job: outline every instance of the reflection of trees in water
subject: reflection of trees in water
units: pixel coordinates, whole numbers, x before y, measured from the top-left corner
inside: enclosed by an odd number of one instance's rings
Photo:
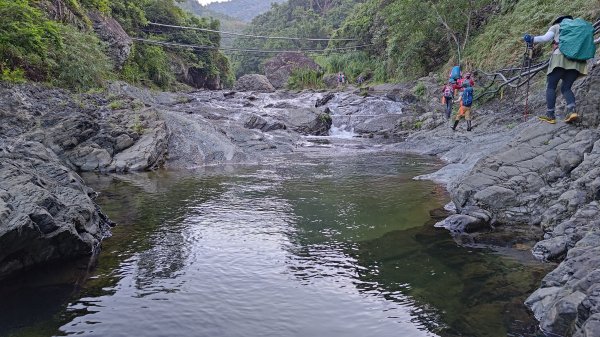
[[[480,336],[529,335],[536,329],[536,323],[523,304],[524,299],[534,289],[541,278],[541,267],[522,265],[518,263],[484,251],[473,251],[457,245],[444,230],[436,229],[430,224],[424,227],[405,231],[389,233],[379,239],[359,243],[360,249],[348,252],[362,265],[366,267],[358,276],[367,286],[362,289],[360,283],[357,288],[369,292],[381,292],[388,300],[396,300],[389,294],[401,293],[409,296],[415,300],[418,309],[414,312],[422,323],[431,330],[443,336],[467,335]]]
[[[535,326],[535,322],[522,304],[527,294],[533,290],[541,278],[540,271],[483,251],[471,251],[467,248],[458,246],[445,230],[433,228],[433,222],[425,226],[402,230],[401,223],[422,223],[430,218],[429,211],[433,208],[442,206],[446,193],[442,188],[401,178],[386,178],[381,180],[372,178],[341,183],[333,179],[294,180],[286,183],[283,195],[293,207],[296,230],[290,238],[288,270],[304,284],[311,284],[327,278],[330,282],[347,284],[349,279],[362,294],[383,298],[410,309],[418,322],[429,330],[445,336],[463,335],[496,336],[510,333],[528,335]]]
[[[101,197],[98,201],[102,206],[109,205],[110,211],[109,216],[120,217],[126,215],[129,223],[118,224],[123,228],[122,232],[116,232],[112,240],[107,242],[105,250],[116,250],[117,254],[109,254],[105,260],[115,257],[117,259],[106,265],[102,269],[113,270],[123,261],[135,254],[137,266],[136,283],[139,289],[145,289],[158,284],[157,279],[167,280],[175,278],[185,267],[190,251],[189,244],[185,237],[186,223],[182,220],[192,215],[194,206],[215,198],[225,191],[222,185],[222,177],[210,177],[202,179],[171,174],[164,174],[157,177],[150,175],[126,175],[127,180],[124,184],[120,177],[113,178],[117,181],[109,185],[109,189],[101,191]],[[123,196],[128,201],[103,199],[112,195]],[[170,291],[166,288],[157,288],[150,291]]]
[[[185,227],[180,221],[190,215],[192,206],[215,198],[223,192],[222,177],[199,178],[151,173],[147,174],[109,175],[84,175],[86,182],[100,194],[96,200],[102,209],[117,225],[113,230],[113,236],[104,241],[96,269],[88,276],[97,276],[87,280],[79,290],[74,285],[86,271],[81,269],[82,264],[62,264],[61,268],[52,267],[50,272],[41,270],[29,279],[36,280],[10,289],[14,302],[6,302],[10,298],[0,295],[3,304],[11,304],[9,309],[15,315],[0,315],[11,320],[7,321],[0,319],[0,336],[11,329],[17,335],[39,335],[43,330],[46,335],[56,334],[61,326],[80,316],[89,314],[88,309],[77,306],[64,313],[69,301],[75,299],[95,297],[111,294],[124,275],[123,268],[130,263],[135,263],[137,287],[150,293],[172,291],[169,287],[149,288],[153,285],[160,284],[157,280],[170,280],[183,270],[189,255],[189,248],[183,232]]]

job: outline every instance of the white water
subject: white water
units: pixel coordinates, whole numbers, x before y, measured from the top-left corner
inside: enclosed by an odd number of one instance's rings
[[[329,132],[329,137],[335,138],[346,139],[351,139],[358,136],[359,135],[355,133],[353,128],[348,129],[347,125],[343,124],[338,127],[336,126],[332,126]]]

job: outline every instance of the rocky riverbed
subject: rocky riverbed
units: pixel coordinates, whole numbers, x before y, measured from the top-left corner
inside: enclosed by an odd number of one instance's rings
[[[588,78],[578,83],[579,106],[585,117],[583,125],[545,124],[531,118],[524,122],[519,107],[504,100],[476,107],[475,131],[452,131],[440,112],[437,81],[434,77],[422,79],[419,91],[408,85],[386,85],[374,87],[369,91],[349,90],[334,93],[314,92],[203,91],[183,93],[165,93],[136,88],[123,83],[113,83],[106,92],[75,94],[36,85],[5,86],[0,88],[0,169],[2,177],[0,189],[0,277],[31,266],[93,253],[101,239],[109,234],[110,222],[93,203],[94,193],[84,185],[76,172],[86,171],[117,172],[148,170],[161,166],[173,169],[190,169],[206,165],[228,163],[260,163],[307,146],[307,136],[323,136],[331,133],[367,138],[385,149],[439,156],[449,164],[439,171],[421,178],[446,183],[457,214],[438,224],[454,232],[461,243],[470,244],[493,241],[496,245],[521,249],[533,240],[531,252],[542,260],[560,262],[526,303],[540,321],[542,330],[562,335],[600,336],[600,234],[600,207],[597,202],[600,186],[600,133],[596,128],[600,114],[600,95],[596,92],[600,81],[600,68],[596,67]],[[538,93],[531,98],[533,109],[541,109],[544,97]]]

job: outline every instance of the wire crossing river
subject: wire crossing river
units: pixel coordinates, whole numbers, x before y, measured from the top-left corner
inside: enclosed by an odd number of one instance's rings
[[[443,188],[433,183],[413,180],[414,176],[435,170],[440,164],[427,158],[382,153],[332,157],[306,155],[260,166],[218,167],[191,172],[162,172],[108,176],[85,175],[87,183],[99,192],[98,204],[119,225],[113,229],[113,237],[104,242],[97,267],[89,269],[77,264],[29,275],[0,287],[0,335],[29,336],[75,335],[94,336],[413,336],[531,336],[536,324],[523,305],[524,297],[534,289],[543,274],[542,267],[517,261],[483,250],[459,247],[445,230],[433,228],[433,215],[449,200]]]

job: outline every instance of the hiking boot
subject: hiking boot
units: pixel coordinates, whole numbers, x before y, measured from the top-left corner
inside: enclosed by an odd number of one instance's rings
[[[574,113],[570,113],[565,120],[566,123],[570,123],[574,122],[578,120],[578,114],[573,112]]]
[[[470,120],[468,121],[467,122],[467,131],[472,131],[472,124]]]
[[[456,131],[456,127],[458,126],[459,121],[455,121],[452,127],[450,128],[454,131]]]
[[[538,116],[538,118],[539,120],[547,122],[551,124],[555,124],[556,122],[555,118],[553,118],[546,116]]]

